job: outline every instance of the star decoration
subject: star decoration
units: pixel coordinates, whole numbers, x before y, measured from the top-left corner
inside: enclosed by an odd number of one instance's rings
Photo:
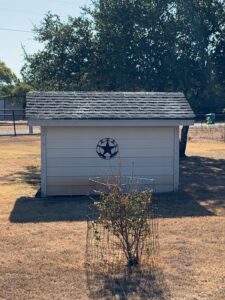
[[[113,155],[112,154],[111,150],[115,148],[115,146],[110,146],[109,143],[109,139],[107,139],[106,146],[100,146],[104,151],[103,155],[107,154],[108,153],[109,155]]]
[[[104,159],[110,159],[116,156],[118,152],[118,146],[117,142],[113,139],[109,138],[105,138],[101,140],[100,140],[98,144],[97,143],[96,151],[99,156]]]

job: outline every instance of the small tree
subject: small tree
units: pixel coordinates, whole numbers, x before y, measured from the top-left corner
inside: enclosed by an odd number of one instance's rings
[[[94,202],[99,215],[99,216],[93,225],[100,225],[118,238],[119,243],[120,243],[128,265],[130,267],[140,264],[144,246],[144,241],[150,232],[148,220],[151,206],[152,195],[151,190],[146,190],[142,192],[135,190],[125,194],[117,183],[111,192],[103,195],[101,201]],[[98,231],[95,231],[95,239],[102,241]]]

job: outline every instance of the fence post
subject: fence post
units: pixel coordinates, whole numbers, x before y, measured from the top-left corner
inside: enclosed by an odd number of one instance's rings
[[[14,136],[16,136],[16,128],[15,119],[15,115],[14,110],[12,110],[13,124],[14,132]]]
[[[32,136],[33,132],[33,126],[29,126],[31,125],[27,126],[29,127],[29,134],[31,134]]]

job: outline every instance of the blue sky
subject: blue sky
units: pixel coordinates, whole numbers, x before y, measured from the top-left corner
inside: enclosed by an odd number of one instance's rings
[[[50,11],[59,15],[65,20],[68,15],[75,16],[79,16],[81,11],[80,7],[91,2],[88,0],[18,0],[0,0],[0,59],[8,65],[16,75],[20,77],[20,70],[23,64],[23,52],[21,46],[22,43],[28,53],[33,53],[42,46],[35,41],[34,41],[32,32],[33,24],[38,25],[48,11]],[[28,32],[19,32],[23,30]],[[18,31],[10,31],[12,30],[20,30]]]

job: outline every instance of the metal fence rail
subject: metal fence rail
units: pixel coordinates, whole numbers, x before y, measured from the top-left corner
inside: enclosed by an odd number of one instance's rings
[[[18,133],[21,134],[33,134],[33,128],[32,126],[28,126],[26,118],[26,114],[25,109],[0,109],[0,135],[12,135],[16,136]],[[19,130],[22,126],[23,130]],[[27,131],[23,129],[26,127]],[[11,128],[12,130],[8,129]]]

